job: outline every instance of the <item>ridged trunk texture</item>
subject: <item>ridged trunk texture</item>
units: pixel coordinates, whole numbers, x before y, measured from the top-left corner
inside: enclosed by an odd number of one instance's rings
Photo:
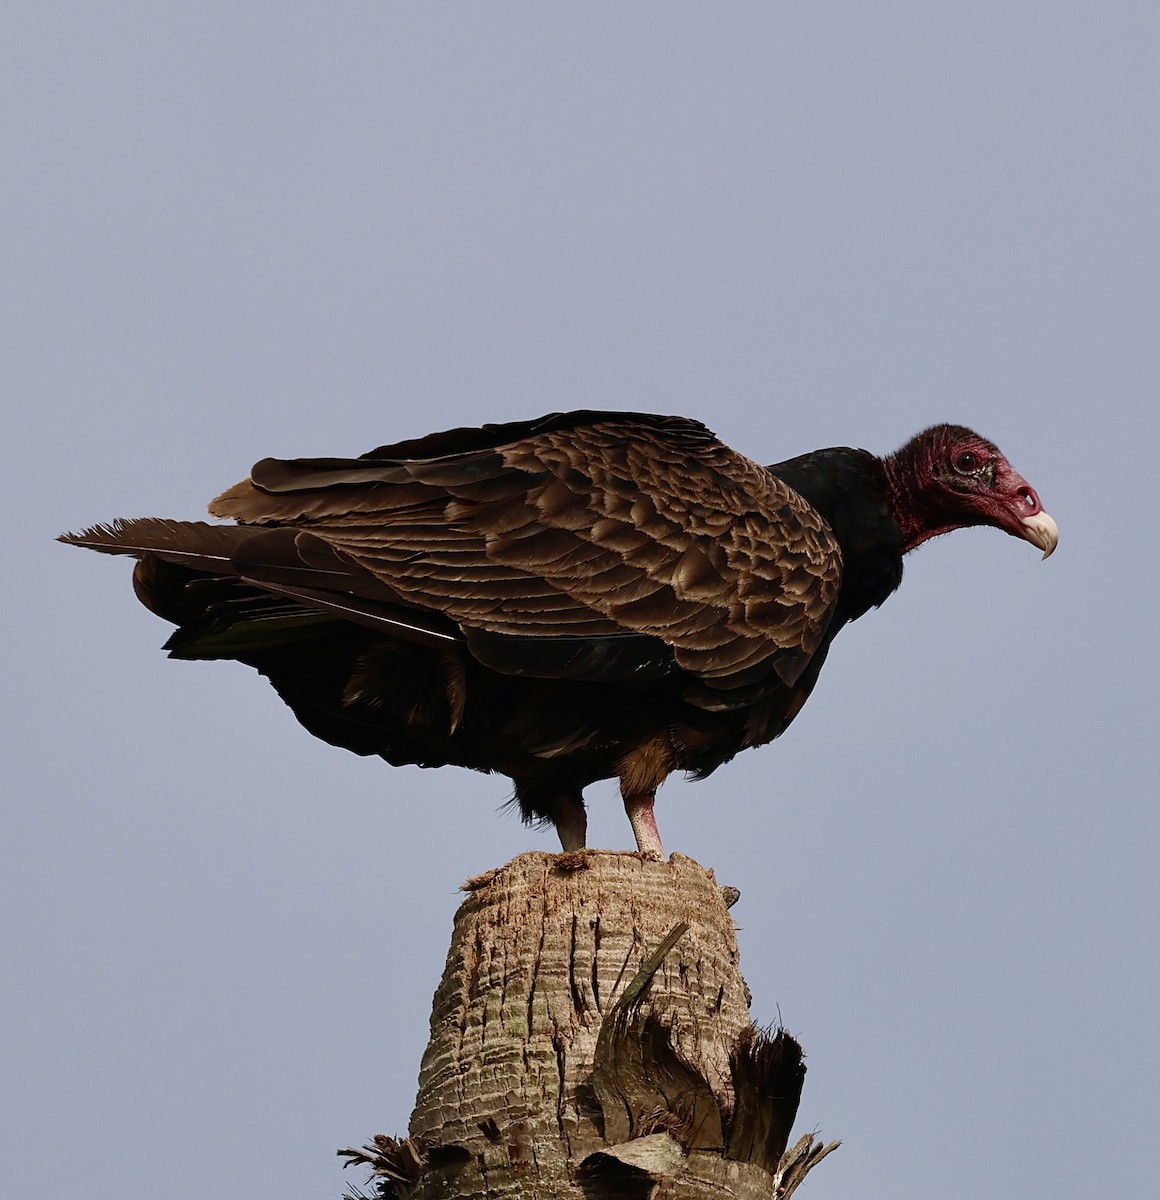
[[[663,863],[632,853],[586,852],[567,855],[530,853],[464,886],[468,894],[457,914],[447,963],[435,1000],[408,1139],[379,1136],[362,1150],[341,1152],[371,1169],[379,1197],[417,1200],[574,1197],[676,1200],[680,1198],[789,1196],[807,1170],[829,1149],[806,1137],[784,1154],[804,1075],[800,1047],[783,1032],[771,1037],[754,1028],[726,897],[711,873],[680,854]]]

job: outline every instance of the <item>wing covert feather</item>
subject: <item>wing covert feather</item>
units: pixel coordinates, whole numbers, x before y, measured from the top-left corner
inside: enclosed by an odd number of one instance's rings
[[[840,549],[824,520],[802,497],[764,468],[726,447],[699,422],[640,414],[555,414],[540,421],[456,431],[380,449],[360,459],[263,460],[248,479],[217,498],[210,512],[251,524],[303,526],[413,604],[436,609],[468,630],[517,638],[653,636],[668,644],[678,666],[720,686],[765,660],[792,683],[817,649],[834,608],[841,576]]]

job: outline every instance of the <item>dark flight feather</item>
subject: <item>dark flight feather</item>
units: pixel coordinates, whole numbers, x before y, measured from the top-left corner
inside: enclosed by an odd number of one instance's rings
[[[61,538],[71,544],[138,558],[134,584],[143,603],[178,626],[167,647],[176,658],[236,658],[264,673],[308,729],[330,743],[397,764],[456,765],[510,775],[525,816],[554,819],[568,848],[583,844],[583,787],[597,779],[619,775],[641,847],[652,850],[651,792],[675,768],[703,777],[740,750],[778,737],[808,698],[835,633],[898,587],[906,539],[943,531],[934,518],[900,504],[899,496],[924,496],[921,464],[927,447],[978,437],[959,427],[935,427],[888,460],[847,448],[826,449],[766,469],[729,449],[696,420],[647,414],[585,411],[443,433],[380,447],[358,458],[265,459],[209,507],[229,525],[147,519],[114,522]],[[970,512],[959,523],[1005,524]]]

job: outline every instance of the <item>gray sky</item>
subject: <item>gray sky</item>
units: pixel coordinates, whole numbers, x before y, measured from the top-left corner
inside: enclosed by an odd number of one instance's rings
[[[311,740],[260,678],[239,665],[171,663],[158,649],[168,629],[132,599],[128,565],[55,545],[56,532],[119,516],[196,517],[263,455],[350,454],[440,428],[586,405],[697,415],[746,454],[767,462],[831,443],[889,450],[937,419],[972,424],[999,443],[1061,524],[1062,544],[1051,562],[994,531],[963,532],[912,555],[900,594],[840,636],[814,697],[788,735],[696,784],[670,781],[657,803],[665,841],[739,887],[742,958],[758,1021],[782,1020],[805,1043],[810,1069],[798,1126],[846,1141],[807,1184],[811,1200],[1154,1195],[1157,1086],[1156,556],[1158,100],[1160,9],[1154,1],[648,4],[7,3],[0,18],[4,134],[2,303],[8,533],[3,914],[2,1191],[16,1197],[78,1189],[90,1198],[338,1197],[344,1186],[334,1148],[405,1127],[461,880],[554,839],[496,811],[508,794],[503,779],[386,768]],[[607,787],[593,793],[593,844],[632,845],[620,804]]]

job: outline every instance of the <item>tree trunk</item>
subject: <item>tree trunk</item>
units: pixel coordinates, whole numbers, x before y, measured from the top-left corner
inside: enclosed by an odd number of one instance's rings
[[[528,853],[464,886],[468,894],[457,914],[445,972],[434,997],[430,1040],[420,1071],[418,1098],[406,1140],[378,1136],[362,1150],[340,1151],[352,1163],[371,1167],[376,1195],[384,1200],[569,1197],[596,1200],[788,1197],[811,1167],[837,1144],[821,1145],[808,1135],[786,1152],[805,1072],[799,1045],[781,1030],[771,1036],[753,1026],[725,892],[701,866],[679,854],[662,863],[634,853],[586,852],[571,854]]]

